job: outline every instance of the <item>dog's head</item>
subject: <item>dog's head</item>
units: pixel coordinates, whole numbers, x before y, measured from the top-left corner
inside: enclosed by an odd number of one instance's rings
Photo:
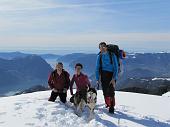
[[[89,88],[89,90],[87,92],[87,103],[96,103],[97,101],[97,91],[93,88]]]
[[[87,92],[92,92],[96,94],[97,96],[97,92],[95,88],[89,88]]]

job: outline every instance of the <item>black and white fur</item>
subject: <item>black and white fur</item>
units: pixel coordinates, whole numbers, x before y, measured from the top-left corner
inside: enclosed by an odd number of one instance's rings
[[[79,116],[81,116],[82,112],[86,105],[89,109],[90,113],[89,116],[90,114],[89,118],[91,119],[94,113],[95,105],[96,107],[97,97],[97,92],[94,88],[90,88],[87,90],[83,90],[76,93],[73,97],[71,102],[75,104],[74,105],[76,109],[76,114]]]

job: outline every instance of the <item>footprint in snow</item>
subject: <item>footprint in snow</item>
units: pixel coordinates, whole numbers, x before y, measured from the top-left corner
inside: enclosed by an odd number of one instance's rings
[[[6,123],[4,121],[0,121],[0,125]]]
[[[37,108],[36,111],[37,109],[36,116],[32,118],[37,118],[37,119],[41,120],[46,117],[46,109],[42,108]]]
[[[18,102],[16,103],[15,104],[15,105],[19,105],[23,104]]]
[[[0,112],[0,116],[3,115],[7,114],[5,113],[7,112]]]
[[[29,101],[27,102],[23,103],[26,104],[30,104],[34,102]]]
[[[24,125],[29,126],[34,126],[36,124],[32,123],[27,123]]]
[[[45,118],[45,115],[41,113],[36,113],[36,116],[32,118],[35,118],[41,120]]]
[[[39,112],[43,112],[47,110],[44,108],[37,108],[38,113]]]
[[[15,110],[19,110],[23,108],[21,107],[23,106],[19,105],[15,107]]]
[[[118,109],[124,112],[126,112],[130,111],[134,109],[134,107],[132,107],[124,105],[119,105]]]
[[[54,104],[49,102],[45,102],[44,104],[43,102],[43,106],[45,106],[54,105]]]

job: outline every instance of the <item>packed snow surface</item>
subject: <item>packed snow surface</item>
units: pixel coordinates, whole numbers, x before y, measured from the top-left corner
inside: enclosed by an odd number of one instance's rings
[[[102,91],[98,91],[98,100],[97,105],[95,110],[94,119],[89,121],[86,114],[83,114],[81,118],[77,116],[74,111],[74,107],[68,102],[67,104],[63,104],[57,99],[55,103],[47,101],[51,91],[45,91],[43,92],[38,92],[34,93],[8,97],[4,97],[0,98],[0,127],[113,127],[117,126],[122,127],[170,127],[170,98],[165,96],[156,96],[140,94],[123,92],[116,92],[116,109],[115,114],[109,114],[107,109],[105,107]],[[70,95],[69,93],[67,98],[69,101]]]

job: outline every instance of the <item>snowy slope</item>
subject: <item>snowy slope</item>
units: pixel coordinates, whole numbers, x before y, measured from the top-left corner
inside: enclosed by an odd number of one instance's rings
[[[170,92],[168,92],[162,95],[162,96],[166,97],[170,97]]]
[[[88,122],[84,114],[81,118],[75,115],[73,108],[64,105],[57,100],[55,103],[49,102],[47,100],[50,94],[50,91],[43,92],[39,92],[28,94],[9,97],[0,98],[0,127],[105,127],[103,126],[112,127],[116,126],[123,127],[141,127],[145,126],[150,127],[170,127],[170,100],[168,97],[164,97],[147,95],[131,93],[121,92],[116,92],[116,101],[117,99],[116,113],[113,115],[108,113],[104,105],[104,101],[103,99],[102,92],[98,90],[98,99],[97,106],[95,112],[95,118],[89,122]],[[70,96],[68,94],[68,99]]]

